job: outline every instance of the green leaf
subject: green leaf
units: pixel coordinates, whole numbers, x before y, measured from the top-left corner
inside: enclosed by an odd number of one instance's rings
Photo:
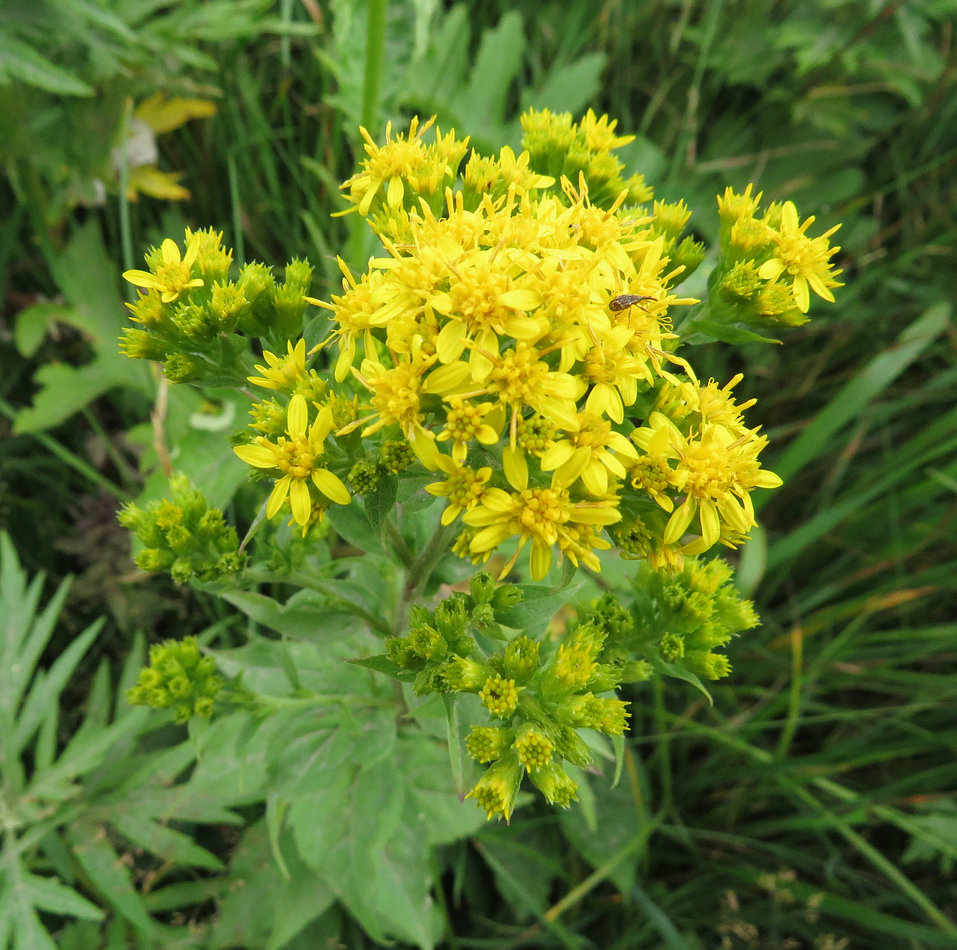
[[[691,344],[699,344],[714,341],[719,341],[734,344],[753,342],[780,344],[780,340],[763,336],[741,325],[731,325],[703,318],[699,318],[680,325],[680,334],[684,342]]]
[[[144,850],[172,863],[214,870],[223,868],[222,862],[208,851],[193,842],[189,836],[160,824],[152,818],[146,808],[126,813],[119,811],[110,811],[110,823],[131,842]]]
[[[348,662],[355,665],[370,669],[399,681],[412,682],[415,678],[415,673],[402,668],[389,659],[384,653],[376,656],[349,659]]]
[[[0,85],[7,85],[16,80],[53,94],[80,97],[91,97],[95,90],[72,73],[52,63],[30,46],[10,35],[0,35]]]
[[[131,875],[126,863],[116,852],[110,843],[106,828],[96,823],[79,822],[72,825],[66,832],[75,858],[89,879],[94,882],[99,894],[125,918],[143,936],[162,942],[164,937],[164,928],[151,918],[143,904],[142,899],[133,886]]]
[[[659,654],[653,651],[649,651],[646,658],[649,663],[658,673],[678,679],[688,683],[695,687],[708,701],[709,705],[713,705],[713,700],[708,690],[697,675],[690,671],[681,664],[668,662],[661,658]]]
[[[41,302],[25,308],[16,315],[14,331],[14,338],[17,349],[24,356],[29,357],[35,354],[53,325],[58,322],[71,324],[78,319],[77,312],[74,308],[51,302]]]
[[[354,501],[350,506],[331,506],[326,516],[337,534],[350,544],[366,552],[376,552],[381,550],[381,543],[379,537],[371,527],[369,519],[360,506],[359,502]]]
[[[376,491],[365,497],[364,502],[368,522],[376,536],[381,539],[384,532],[384,522],[396,501],[398,480],[396,476],[388,476],[380,479],[379,484]]]
[[[607,62],[607,56],[603,53],[596,52],[586,54],[566,65],[560,65],[547,75],[539,88],[527,88],[522,91],[522,113],[530,108],[551,110],[557,113],[570,112],[575,116],[593,102],[596,93],[600,89],[601,77]]]
[[[496,612],[496,619],[501,623],[513,629],[526,630],[539,628],[546,624],[564,605],[572,599],[575,593],[584,583],[583,578],[566,586],[551,587],[538,585],[517,585],[523,593],[523,600],[510,609]]]
[[[329,605],[328,598],[318,592],[305,590],[292,595],[285,605],[263,594],[244,591],[230,591],[222,594],[223,599],[237,607],[258,623],[298,640],[321,640],[336,639],[355,630],[358,623],[355,614]]]
[[[121,386],[149,394],[154,388],[146,361],[130,359],[119,352],[116,341],[125,322],[123,303],[116,289],[116,266],[105,250],[97,223],[92,221],[77,231],[69,243],[51,263],[57,283],[74,308],[62,310],[62,316],[86,334],[94,350],[94,358],[80,368],[61,363],[43,365],[34,376],[40,387],[33,400],[33,405],[18,412],[14,428],[17,433],[37,432],[59,424],[111,388]]]
[[[282,858],[289,874],[283,875],[273,856],[265,821],[261,820],[247,828],[235,849],[231,863],[228,891],[218,903],[215,923],[207,945],[211,949],[241,947],[264,947],[268,950],[281,950],[289,945],[303,928],[326,912],[336,897],[319,874],[302,860],[289,833],[281,835]]]
[[[71,888],[54,879],[27,873],[23,878],[27,894],[33,905],[51,913],[90,920],[102,920],[105,914],[101,909]]]

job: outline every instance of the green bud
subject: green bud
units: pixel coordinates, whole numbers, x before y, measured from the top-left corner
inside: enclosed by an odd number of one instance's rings
[[[437,661],[443,659],[447,653],[447,643],[438,630],[428,625],[419,625],[411,629],[409,635],[409,642],[413,652],[424,659]]]
[[[451,688],[456,691],[467,692],[479,692],[494,673],[490,667],[475,660],[467,657],[455,655],[446,666],[445,673],[446,678]]]
[[[685,648],[684,639],[681,635],[668,633],[661,637],[658,645],[659,653],[666,662],[674,662],[684,656]]]
[[[470,619],[473,624],[480,629],[489,627],[496,626],[494,608],[488,603],[479,603],[473,609],[470,615]]]
[[[145,359],[157,362],[162,361],[167,356],[167,348],[153,335],[143,330],[127,327],[123,331],[119,346],[121,351],[128,357],[133,358]]]
[[[573,765],[582,768],[588,767],[593,759],[586,743],[570,725],[561,724],[558,728],[554,739],[557,753]]]
[[[501,718],[509,716],[515,709],[518,703],[519,688],[517,688],[514,680],[504,678],[498,675],[493,675],[487,679],[478,696],[492,715]]]
[[[562,766],[553,760],[551,760],[541,767],[530,769],[528,773],[531,780],[549,803],[564,808],[570,807],[571,802],[577,801],[577,785],[568,775]]]
[[[464,636],[467,619],[464,598],[454,596],[449,599],[438,604],[434,611],[435,623],[442,635],[449,644],[456,644]]]
[[[378,462],[389,474],[399,474],[410,466],[415,460],[415,454],[410,444],[406,441],[388,440],[383,443],[379,453]]]
[[[523,593],[517,586],[510,584],[502,584],[497,587],[492,597],[491,603],[496,611],[502,611],[507,610],[515,606],[523,600]]]
[[[513,747],[520,763],[528,769],[541,768],[547,765],[551,760],[555,747],[554,743],[547,737],[536,724],[525,722],[518,728],[514,742]]]
[[[218,329],[222,332],[232,332],[241,318],[247,313],[250,305],[238,287],[232,284],[214,284],[209,305],[210,314],[218,321]]]
[[[504,668],[507,674],[521,684],[527,683],[539,668],[539,662],[540,642],[532,639],[526,635],[521,635],[507,644],[504,651]]]
[[[485,810],[488,818],[503,817],[508,821],[514,808],[524,770],[513,753],[509,753],[493,763],[481,777],[466,797],[475,799],[478,806]]]
[[[486,604],[491,601],[496,590],[496,582],[490,573],[482,571],[473,575],[469,582],[471,595],[476,604]]]
[[[378,465],[370,459],[359,459],[351,468],[347,477],[350,485],[357,494],[366,495],[375,492],[378,487],[380,479],[380,470]]]
[[[471,757],[482,764],[498,760],[510,747],[514,738],[514,731],[503,727],[473,726],[465,742],[466,749]]]
[[[404,669],[419,670],[424,664],[423,659],[415,653],[408,637],[388,637],[385,642],[386,654],[389,659],[398,666]]]
[[[200,378],[204,372],[207,365],[200,359],[186,354],[172,353],[167,358],[164,364],[164,375],[173,384],[193,381]]]

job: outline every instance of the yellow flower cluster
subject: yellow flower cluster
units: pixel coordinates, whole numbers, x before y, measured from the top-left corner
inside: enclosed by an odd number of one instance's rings
[[[718,269],[714,282],[727,304],[736,305],[739,318],[752,323],[773,323],[797,325],[805,321],[810,305],[810,292],[831,303],[835,300],[831,288],[842,286],[836,279],[840,274],[831,261],[841,247],[830,245],[829,239],[841,226],[833,227],[818,237],[809,237],[806,232],[816,218],[810,217],[801,223],[794,202],[772,203],[760,217],[758,211],[762,194],[753,195],[750,184],[741,195],[728,188],[718,201],[721,224],[722,264]]]
[[[499,199],[487,195],[471,210],[461,193],[448,189],[442,216],[422,202],[417,212],[394,205],[404,236],[402,243],[383,239],[388,256],[371,261],[369,271],[357,280],[342,263],[344,293],[323,306],[332,311],[339,350],[334,377],[342,384],[351,374],[368,392],[369,411],[337,433],[371,436],[383,428],[400,431],[425,467],[443,476],[427,490],[447,500],[443,523],[460,518],[465,525],[455,550],[479,562],[514,539],[518,543],[502,569],[503,577],[528,546],[533,578],[545,576],[556,554],[600,570],[596,551],[612,547],[603,530],[623,521],[633,533],[648,509],[670,515],[653,529],[642,556],[671,548],[671,562],[684,553],[739,541],[754,523],[748,492],[778,482],[756,462],[765,440],[744,427],[733,408],[713,420],[704,393],[685,361],[673,355],[670,307],[694,302],[669,290],[682,270],[669,262],[652,216],[617,204],[606,210],[593,206],[582,178],[576,188],[565,180],[562,197],[512,185]],[[398,175],[417,124],[409,133],[386,166]],[[422,179],[423,147],[418,147],[408,173]],[[610,128],[594,120],[593,135],[611,136]],[[679,402],[671,408],[655,407],[659,397]],[[386,192],[406,193],[390,179]]]
[[[742,542],[755,523],[751,491],[781,483],[757,461],[767,439],[746,424],[731,391],[741,377],[724,386],[699,383],[690,365],[677,355],[671,308],[697,302],[673,292],[685,269],[672,256],[689,211],[682,204],[627,207],[627,188],[604,208],[593,203],[583,172],[575,184],[563,178],[559,193],[525,153],[472,158],[458,177],[466,146],[450,133],[427,145],[422,136],[432,123],[413,120],[409,130],[378,146],[366,135],[366,159],[345,188],[356,210],[371,220],[387,252],[358,277],[340,260],[343,293],[314,303],[332,313],[333,376],[341,392],[332,392],[308,365],[304,341],[289,345],[284,359],[267,352],[252,382],[283,396],[253,408],[255,444],[236,447],[237,455],[278,479],[266,510],[270,517],[288,504],[295,522],[306,529],[329,503],[350,501],[342,476],[366,492],[374,490],[380,465],[362,446],[362,439],[399,439],[436,478],[425,490],[444,500],[443,525],[462,525],[453,551],[478,563],[502,551],[501,577],[527,549],[533,579],[544,578],[556,557],[600,571],[598,552],[617,546],[625,557],[646,558],[655,569],[679,569],[684,555]],[[773,207],[759,221],[751,189],[719,199],[724,227],[733,246],[765,249],[750,265],[755,281],[785,286],[793,309],[809,287],[820,293],[835,285],[824,238],[806,238],[791,205]],[[595,151],[622,144],[610,123],[591,115],[575,126],[567,116],[526,115],[526,133],[541,143],[569,137]]]

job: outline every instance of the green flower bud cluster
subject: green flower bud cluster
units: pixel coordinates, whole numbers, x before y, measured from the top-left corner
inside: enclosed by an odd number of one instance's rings
[[[125,505],[118,515],[119,522],[136,534],[145,547],[135,558],[137,566],[145,572],[169,572],[176,584],[182,584],[194,577],[202,581],[209,581],[238,572],[245,564],[245,555],[240,554],[238,538],[234,528],[226,524],[221,510],[209,507],[202,493],[192,487],[184,474],[174,474],[169,481],[173,498],[150,502],[145,509],[132,504]]]
[[[570,113],[552,113],[546,109],[539,112],[530,110],[520,117],[523,131],[522,147],[529,155],[529,165],[535,171],[559,181],[563,175],[576,186],[583,175],[591,204],[607,209],[616,202],[623,191],[627,191],[626,202],[633,205],[646,202],[652,198],[652,189],[646,185],[643,176],[637,174],[625,179],[621,176],[625,165],[611,152],[633,141],[634,136],[618,136],[613,133],[617,122],[604,116],[597,117],[591,109],[575,124]]]
[[[348,480],[351,487],[357,494],[367,495],[376,491],[383,476],[397,475],[406,470],[415,460],[415,455],[409,443],[403,440],[385,440],[380,447],[375,460],[364,457],[357,460],[349,471]]]
[[[751,602],[740,597],[733,585],[731,568],[719,559],[705,561],[688,557],[680,571],[670,575],[649,571],[641,572],[635,608],[637,628],[645,650],[654,651],[665,662],[679,665],[702,678],[718,680],[731,672],[730,662],[723,653],[716,652],[738,633],[758,625],[759,619]]]
[[[680,280],[684,281],[703,263],[707,249],[703,243],[695,241],[690,235],[678,240],[691,216],[691,212],[686,203],[682,200],[674,203],[655,201],[650,226],[654,232],[662,237],[665,242],[662,254],[668,257],[672,268],[681,268]]]
[[[232,252],[221,245],[222,233],[211,230],[194,232],[185,230],[185,253],[169,238],[158,248],[153,248],[146,254],[147,271],[133,270],[125,272],[124,278],[141,289],[135,302],[127,305],[137,326],[124,329],[119,347],[129,356],[164,363],[164,374],[173,383],[202,381],[206,385],[243,385],[247,371],[241,357],[248,347],[246,337],[259,337],[275,348],[300,335],[313,268],[305,262],[294,260],[286,267],[285,282],[279,285],[267,266],[252,262],[241,269],[235,280],[229,280]]]
[[[213,710],[214,701],[223,686],[223,680],[216,672],[215,659],[202,656],[195,637],[187,637],[180,641],[169,640],[151,647],[149,655],[150,665],[140,671],[136,685],[127,691],[127,700],[133,705],[147,706],[158,709],[173,709],[176,723],[185,723],[194,716],[209,717]]]
[[[566,808],[577,796],[577,787],[562,763],[584,768],[592,762],[592,754],[578,730],[588,728],[609,735],[622,735],[628,723],[627,703],[604,694],[617,688],[627,663],[616,654],[605,657],[606,632],[600,621],[584,623],[567,633],[551,648],[521,633],[495,652],[486,652],[485,644],[505,637],[500,624],[504,612],[520,602],[522,592],[512,585],[497,584],[489,573],[480,572],[471,579],[468,593],[456,592],[431,611],[412,607],[409,635],[387,640],[387,657],[403,670],[415,673],[414,688],[418,694],[459,692],[476,694],[488,713],[489,724],[474,727],[466,740],[467,751],[477,762],[490,766],[469,794],[491,816],[510,818],[522,779],[526,774],[549,802]],[[631,618],[609,599],[593,611],[610,628],[627,628]]]

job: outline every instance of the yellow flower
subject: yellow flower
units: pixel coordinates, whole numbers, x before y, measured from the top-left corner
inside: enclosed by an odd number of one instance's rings
[[[669,478],[672,487],[685,495],[684,499],[673,512],[664,531],[663,542],[667,545],[677,544],[698,519],[699,537],[682,545],[681,552],[687,554],[701,554],[719,541],[732,546],[743,540],[755,523],[750,493],[755,488],[775,488],[783,482],[776,474],[760,468],[757,458],[768,440],[753,430],[733,430],[718,423],[703,423],[699,431],[687,437],[661,412],[653,412],[646,427],[634,431],[633,440],[652,457],[677,460],[676,467],[671,470]]]
[[[542,471],[554,471],[557,479],[564,485],[570,485],[578,479],[591,495],[605,496],[609,490],[608,473],[624,479],[627,471],[618,456],[623,456],[629,459],[637,459],[638,453],[633,444],[622,434],[612,429],[610,421],[586,410],[579,418],[579,428],[556,442],[543,455],[540,462]]]
[[[156,274],[140,270],[130,270],[123,273],[124,279],[138,287],[160,292],[162,303],[172,303],[186,290],[203,286],[204,282],[201,278],[191,278],[190,274],[198,254],[201,236],[197,233],[190,238],[185,255],[181,257],[179,246],[169,237],[163,241],[160,250],[161,263],[157,264],[155,268]]]
[[[810,289],[821,298],[831,302],[835,299],[830,288],[843,285],[834,279],[841,271],[835,271],[829,259],[841,249],[836,246],[830,248],[829,237],[837,231],[840,225],[835,226],[819,237],[809,238],[805,232],[815,219],[812,215],[801,225],[794,202],[787,201],[780,207],[780,223],[774,238],[776,246],[773,257],[760,266],[758,273],[762,279],[773,281],[783,274],[791,285],[797,307],[803,314],[808,311],[810,303]]]
[[[393,138],[391,122],[386,127],[386,143],[382,146],[377,145],[365,128],[359,128],[365,143],[366,158],[361,164],[361,170],[341,186],[362,217],[369,215],[377,198],[383,206],[391,211],[402,211],[408,187],[412,194],[433,194],[451,182],[468,147],[468,139],[456,140],[454,130],[444,137],[437,131],[437,142],[431,146],[422,145],[422,134],[435,123],[435,116],[420,126],[418,116],[412,118],[408,134],[400,133]]]
[[[290,401],[287,412],[286,434],[273,442],[260,435],[253,444],[236,446],[233,451],[240,459],[259,469],[276,469],[284,473],[276,482],[267,503],[266,514],[269,519],[276,515],[288,498],[294,521],[305,528],[314,518],[314,504],[310,484],[321,493],[321,502],[326,499],[345,506],[352,500],[349,491],[340,479],[328,469],[320,467],[319,463],[324,453],[324,443],[333,426],[332,410],[324,406],[310,426],[308,422],[309,411],[305,398],[298,393]]]
[[[264,351],[263,356],[268,366],[256,365],[255,369],[263,375],[258,377],[254,376],[247,377],[249,382],[260,387],[283,392],[293,392],[298,381],[306,375],[306,361],[305,339],[300,339],[294,348],[291,342],[287,342],[287,356],[281,359],[269,351]]]
[[[749,183],[742,194],[736,194],[731,187],[727,187],[722,196],[718,196],[719,215],[723,224],[729,225],[736,221],[752,219],[757,211],[763,192],[753,196],[753,183]]]
[[[424,490],[433,495],[447,498],[447,506],[442,514],[441,521],[442,525],[448,525],[464,510],[470,510],[481,500],[486,484],[491,477],[493,471],[489,466],[475,470],[452,458],[437,453],[435,460],[438,468],[448,476],[445,481],[426,485]]]
[[[529,487],[527,466],[520,451],[506,449],[503,460],[506,478],[514,490],[510,492],[495,487],[486,489],[478,505],[463,515],[463,521],[471,527],[479,529],[471,539],[470,552],[473,556],[486,554],[513,537],[519,537],[517,549],[500,573],[500,579],[508,574],[526,544],[531,541],[530,565],[532,578],[539,581],[547,574],[553,558],[553,548],[557,546],[561,554],[568,554],[575,564],[580,557],[595,571],[601,569],[590,548],[603,546],[590,529],[613,524],[622,518],[613,498],[589,502],[573,501],[567,489],[554,476],[549,487]]]
[[[335,366],[334,375],[337,382],[343,382],[354,363],[358,338],[364,339],[365,358],[375,358],[373,330],[383,327],[400,315],[405,307],[405,301],[396,297],[384,283],[384,275],[378,271],[370,271],[361,282],[357,282],[346,264],[341,258],[337,258],[343,277],[344,296],[332,296],[332,304],[317,300],[310,301],[318,306],[333,312],[337,325],[336,333],[340,352]]]
[[[452,440],[452,458],[458,462],[464,462],[467,456],[468,445],[473,439],[486,446],[495,444],[498,440],[504,419],[502,412],[493,412],[497,407],[492,403],[468,403],[459,396],[449,396],[444,430],[437,436],[437,442]],[[491,412],[493,424],[485,421]]]
[[[430,469],[435,469],[438,452],[435,446],[433,433],[424,427],[423,397],[436,396],[444,397],[459,392],[470,376],[467,363],[457,362],[433,368],[438,357],[428,355],[417,345],[408,359],[390,368],[375,360],[363,360],[360,372],[355,373],[357,379],[373,393],[370,402],[376,414],[356,421],[339,432],[344,434],[368,422],[362,433],[363,437],[370,435],[387,425],[398,425],[421,461]]]

